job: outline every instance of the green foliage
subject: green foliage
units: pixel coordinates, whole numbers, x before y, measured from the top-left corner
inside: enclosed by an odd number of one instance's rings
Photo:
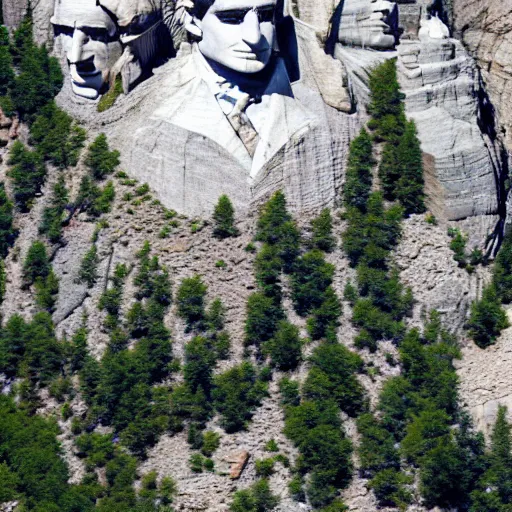
[[[284,377],[280,380],[279,385],[279,389],[281,396],[281,403],[285,406],[294,406],[299,405],[300,401],[299,386],[297,382]]]
[[[49,274],[44,278],[40,277],[36,278],[34,285],[35,289],[35,297],[36,303],[41,309],[53,313],[56,301],[56,297],[59,290],[59,281],[52,269],[51,268]]]
[[[368,132],[363,128],[358,136],[351,142],[346,174],[346,180],[343,191],[343,195],[344,205],[348,208],[356,208],[361,211],[365,211],[367,202],[370,194],[372,182],[372,169],[376,162],[373,157],[372,142]]]
[[[107,93],[103,95],[98,103],[97,108],[98,112],[104,112],[112,107],[115,103],[118,97],[123,94],[123,88],[122,79],[119,75],[115,78],[114,82]]]
[[[310,313],[321,306],[323,302],[325,293],[327,289],[332,283],[334,272],[334,266],[326,262],[323,253],[318,250],[311,250],[296,260],[291,281],[292,291],[292,298],[295,309],[299,315],[304,316]]]
[[[64,361],[63,347],[56,339],[50,314],[46,313],[37,313],[31,322],[27,323],[22,317],[15,315],[10,318],[3,329],[0,338],[0,371],[10,377],[29,378],[31,383],[39,382],[43,384],[47,384],[58,375]]]
[[[13,244],[16,237],[17,233],[13,226],[14,215],[13,214],[13,205],[8,196],[5,190],[5,186],[3,182],[0,182],[0,257],[4,259],[7,255],[10,248]]]
[[[256,482],[248,489],[235,492],[233,501],[230,507],[230,512],[269,512],[275,509],[279,503],[279,498],[272,494],[268,480],[262,479]]]
[[[75,443],[78,449],[78,455],[82,458],[87,458],[86,462],[89,469],[106,466],[107,462],[113,459],[115,454],[115,446],[113,442],[113,436],[110,434],[103,435],[98,433],[84,433],[76,439]]]
[[[245,362],[219,375],[214,378],[214,386],[213,393],[214,405],[221,416],[221,424],[227,432],[234,432],[245,428],[246,424],[251,418],[255,408],[260,404],[263,397],[266,396],[266,385],[258,379],[255,368],[249,362]]]
[[[119,158],[120,156],[119,151],[110,151],[106,135],[101,133],[89,147],[85,159],[85,163],[94,179],[99,180],[113,173],[120,162]]]
[[[354,416],[362,411],[365,406],[364,393],[363,388],[353,373],[362,370],[363,362],[358,355],[350,351],[343,345],[324,342],[314,350],[310,359],[311,367],[303,388],[303,394],[306,399],[318,401],[331,400],[336,401],[340,408],[348,414]]]
[[[36,118],[30,129],[30,139],[44,159],[49,161],[58,168],[65,168],[77,165],[80,153],[85,143],[86,137],[86,133],[84,129],[74,124],[72,117],[60,108],[52,101],[42,108],[39,114]]]
[[[210,457],[217,449],[220,445],[220,434],[212,431],[208,431],[203,434],[203,440],[202,444],[201,451],[205,456]]]
[[[400,202],[404,209],[406,215],[425,212],[424,197],[423,157],[414,121],[407,121],[404,132],[400,139],[398,146],[398,156],[400,167],[400,176],[396,182],[395,193],[396,197]]]
[[[219,332],[224,328],[225,322],[225,317],[226,311],[225,307],[220,298],[215,298],[211,303],[206,313],[206,322],[209,330],[215,332]]]
[[[67,206],[69,201],[68,192],[65,185],[65,178],[61,175],[58,181],[53,188],[53,193],[51,199],[51,206],[45,208],[39,230],[40,234],[46,234],[50,242],[55,243],[59,242],[62,237],[62,227],[63,215]]]
[[[263,293],[257,292],[249,296],[246,309],[247,313],[247,317],[245,325],[245,344],[260,347],[262,343],[272,339],[277,330],[279,321],[283,318],[283,313],[280,306],[276,306],[274,300],[266,296]]]
[[[31,416],[27,413],[17,408],[12,398],[0,395],[0,446],[3,460],[0,464],[0,500],[4,502],[12,499],[20,501],[26,511],[39,511],[43,510],[65,512],[86,512],[93,509],[94,497],[85,486],[71,486],[67,482],[69,476],[65,463],[60,455],[60,447],[56,437],[60,431],[54,421],[45,419],[38,415]]]
[[[14,46],[17,50],[15,54],[15,62],[19,59],[19,71],[10,90],[10,96],[14,106],[21,118],[30,121],[39,113],[42,108],[56,96],[63,84],[63,77],[60,65],[56,58],[50,57],[47,50],[44,46],[40,48],[36,47],[33,42],[27,26],[20,26],[14,37]]]
[[[84,256],[81,263],[78,275],[78,282],[87,284],[88,288],[92,288],[96,282],[97,276],[97,267],[99,262],[97,253],[97,249],[94,243],[89,250]]]
[[[296,226],[286,208],[286,200],[284,195],[281,191],[277,191],[264,206],[260,214],[257,225],[257,230],[255,239],[277,247],[279,255],[283,263],[283,271],[289,272],[299,252],[300,236],[299,232]]]
[[[508,318],[506,313],[501,304],[499,297],[493,284],[484,287],[482,298],[471,305],[470,317],[467,326],[470,336],[480,348],[485,348],[495,342],[501,331],[509,326]]]
[[[512,302],[512,230],[508,230],[505,236],[501,247],[496,258],[493,269],[493,284],[502,302],[508,304]]]
[[[313,310],[311,318],[308,319],[307,326],[308,332],[313,340],[321,339],[328,336],[332,336],[339,325],[339,319],[342,314],[342,309],[340,301],[332,286],[329,286],[324,293],[323,300],[319,307]]]
[[[273,458],[266,458],[264,459],[257,459],[255,462],[256,475],[259,477],[266,478],[270,477],[274,472],[274,468],[275,462]]]
[[[196,336],[185,346],[185,356],[184,375],[185,381],[190,387],[195,394],[200,386],[208,397],[212,386],[212,378],[215,361],[215,356],[210,347],[207,339],[200,336]]]
[[[327,252],[333,251],[336,246],[336,240],[332,233],[333,228],[331,212],[329,208],[326,208],[321,211],[320,215],[311,221],[312,235],[310,243],[312,249],[318,249]]]
[[[29,286],[33,284],[39,278],[46,279],[50,273],[51,267],[47,253],[46,247],[44,243],[36,240],[30,246],[23,264],[23,278],[26,285]]]
[[[176,300],[179,316],[185,320],[187,325],[187,330],[189,331],[195,328],[200,328],[205,320],[205,307],[204,302],[207,291],[207,287],[202,281],[201,276],[197,275],[190,278],[185,278],[182,282],[178,290]]]
[[[299,333],[299,329],[295,326],[284,320],[279,322],[276,332],[272,339],[265,343],[264,349],[270,356],[273,365],[279,369],[285,371],[295,369],[301,360],[302,342]]]
[[[260,289],[266,297],[271,298],[277,306],[280,304],[282,298],[281,279],[281,275],[283,264],[280,255],[280,251],[278,246],[264,243],[261,249],[258,253],[254,264],[255,270],[255,277]]]
[[[12,179],[14,192],[14,197],[16,204],[22,212],[26,212],[30,210],[34,198],[41,190],[47,171],[45,164],[39,152],[28,150],[20,141],[16,141],[11,148],[9,156],[8,164],[12,166],[7,175]]]
[[[512,448],[511,427],[506,418],[507,412],[507,408],[499,405],[497,417],[491,436],[491,447],[490,452],[486,454],[487,464],[486,470],[482,475],[479,480],[476,488],[471,495],[473,502],[471,512],[480,512],[507,511],[512,503]]]
[[[406,509],[408,504],[412,502],[412,494],[403,486],[407,484],[412,484],[412,478],[407,476],[395,469],[386,469],[379,472],[370,482],[369,486],[373,491],[381,506],[399,507],[402,511]]]
[[[266,443],[265,448],[265,450],[269,452],[278,452],[279,450],[279,448],[277,442],[276,443],[275,439],[271,439]]]
[[[235,219],[234,212],[234,208],[228,196],[226,195],[221,195],[215,207],[213,215],[214,225],[213,233],[215,237],[222,239],[238,235],[238,231],[234,225]]]
[[[9,43],[9,35],[8,30],[5,26],[0,26],[0,96],[6,96],[13,85],[15,78],[15,74],[13,68],[13,60],[10,52]]]
[[[369,125],[378,140],[391,141],[395,141],[402,135],[405,124],[405,116],[402,100],[404,96],[400,91],[397,75],[396,63],[396,59],[389,59],[373,69],[370,75],[370,103],[368,106],[368,111],[372,117]]]
[[[462,234],[459,229],[453,229],[448,232],[452,239],[450,243],[450,248],[454,254],[453,259],[458,263],[459,267],[465,267],[467,263],[466,249],[467,241],[467,237]]]

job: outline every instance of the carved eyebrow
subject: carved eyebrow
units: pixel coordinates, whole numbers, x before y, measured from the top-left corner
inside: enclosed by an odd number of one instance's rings
[[[265,22],[272,22],[273,20],[276,7],[274,4],[270,4],[255,8],[235,9],[221,10],[214,13],[220,21],[227,24],[238,24],[242,23],[247,13],[254,9],[257,12],[260,23]]]

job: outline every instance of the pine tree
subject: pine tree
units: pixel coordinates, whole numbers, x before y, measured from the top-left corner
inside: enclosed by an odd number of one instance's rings
[[[371,189],[372,183],[372,168],[375,163],[372,152],[373,152],[372,141],[367,131],[363,128],[358,136],[351,142],[346,174],[346,181],[343,190],[343,197],[344,203],[347,208],[354,207],[364,212]]]
[[[400,139],[398,147],[398,159],[400,163],[400,176],[397,181],[395,193],[397,198],[405,209],[405,214],[423,213],[425,211],[424,198],[424,191],[423,164],[422,153],[414,122],[411,121],[406,123],[404,132]]]
[[[28,286],[32,285],[36,280],[38,278],[46,279],[50,272],[51,268],[45,244],[40,241],[34,241],[29,249],[23,265],[23,276],[25,281]]]
[[[89,147],[85,160],[85,164],[95,179],[100,180],[114,172],[115,168],[119,165],[120,161],[119,158],[121,154],[117,151],[110,151],[106,135],[102,133],[99,135]]]
[[[7,95],[14,82],[15,76],[13,68],[13,62],[9,46],[9,36],[7,28],[3,26],[0,26],[0,96],[4,96]]]
[[[302,342],[299,333],[299,329],[295,326],[284,320],[279,322],[277,330],[273,338],[266,343],[264,347],[265,352],[269,354],[273,365],[279,369],[285,371],[295,369],[299,363],[301,359]]]
[[[327,252],[331,252],[336,247],[336,241],[332,233],[333,228],[331,212],[329,208],[325,208],[321,212],[319,216],[311,221],[312,232],[311,247]]]
[[[512,229],[509,229],[505,236],[503,243],[496,258],[493,270],[493,283],[499,296],[503,303],[508,304],[512,302]]]
[[[5,186],[3,182],[0,182],[0,257],[5,258],[16,237],[16,233],[13,227],[13,205],[9,199],[5,190]]]
[[[395,144],[387,141],[383,149],[381,160],[379,166],[379,177],[382,190],[386,199],[391,201],[396,199],[396,184],[400,176],[401,169],[398,146]]]
[[[400,87],[398,82],[396,66],[396,59],[391,59],[385,61],[374,69],[370,75],[370,103],[368,107],[368,111],[372,117],[369,123],[369,127],[373,130],[377,139],[382,140],[396,142],[403,132],[405,123],[405,115],[402,100],[404,96],[400,91]]]
[[[502,307],[496,291],[492,284],[484,289],[481,300],[473,302],[471,309],[470,318],[467,325],[471,337],[479,347],[484,348],[494,343],[502,330],[509,326],[507,315]]]
[[[213,216],[214,223],[215,223],[213,232],[216,237],[221,239],[229,237],[236,236],[238,232],[234,225],[235,218],[234,215],[234,208],[228,196],[226,195],[221,195],[215,208]]]

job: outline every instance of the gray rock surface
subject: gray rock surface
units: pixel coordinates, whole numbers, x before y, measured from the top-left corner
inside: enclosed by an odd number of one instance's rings
[[[485,86],[491,102],[495,110],[498,127],[503,133],[509,153],[512,153],[512,5],[510,1],[483,0],[453,0],[454,24],[456,33],[475,57],[479,66]]]
[[[429,205],[436,216],[448,220],[457,220],[484,215],[488,221],[487,233],[493,231],[499,207],[497,189],[501,166],[499,146],[481,131],[478,123],[481,113],[477,100],[480,90],[476,66],[459,41],[454,39],[429,37],[427,29],[418,40],[402,40],[398,50],[398,67],[402,89],[406,95],[406,114],[416,122],[423,152],[427,154],[426,169],[427,192],[432,199]]]

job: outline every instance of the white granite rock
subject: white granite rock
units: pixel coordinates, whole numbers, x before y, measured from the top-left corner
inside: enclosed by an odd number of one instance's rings
[[[427,186],[433,194],[435,189],[442,191],[442,201],[430,201],[436,215],[449,220],[457,220],[475,216],[487,216],[489,231],[493,229],[498,208],[498,200],[496,175],[500,172],[500,164],[496,146],[480,129],[478,124],[479,108],[477,97],[479,90],[477,71],[473,61],[459,41],[447,38],[447,29],[440,26],[439,20],[430,20],[422,25],[420,40],[403,40],[398,48],[398,64],[401,86],[406,95],[406,114],[416,122],[423,151],[431,156],[430,165],[426,166]]]

